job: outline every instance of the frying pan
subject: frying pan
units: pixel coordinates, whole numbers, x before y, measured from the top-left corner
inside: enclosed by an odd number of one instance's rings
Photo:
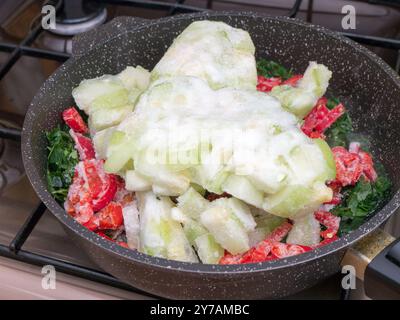
[[[128,17],[121,18],[77,38],[74,47],[75,55],[64,64],[43,84],[30,106],[25,119],[22,137],[22,149],[25,168],[32,185],[41,199],[61,223],[72,240],[101,268],[125,282],[153,294],[169,298],[234,298],[276,298],[286,296],[312,286],[339,271],[341,262],[348,247],[373,231],[392,215],[399,206],[399,196],[400,168],[398,158],[400,154],[400,134],[398,128],[400,117],[400,79],[382,60],[361,46],[326,29],[288,18],[268,16],[246,12],[209,12],[177,16],[154,20],[146,20]],[[392,199],[359,228],[330,244],[306,253],[284,259],[254,264],[238,265],[208,265],[184,263],[153,257],[122,247],[104,239],[83,227],[68,215],[49,193],[46,182],[46,141],[44,133],[61,123],[61,111],[74,103],[70,92],[84,79],[118,73],[128,65],[142,65],[150,70],[162,56],[175,37],[193,21],[202,19],[218,20],[248,31],[256,46],[256,57],[267,57],[293,69],[297,73],[303,73],[309,61],[317,61],[326,65],[333,73],[328,95],[334,93],[349,110],[357,130],[371,137],[373,147],[372,154],[385,165],[394,186]]]

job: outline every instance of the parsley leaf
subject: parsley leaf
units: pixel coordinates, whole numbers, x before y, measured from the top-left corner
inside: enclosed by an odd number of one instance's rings
[[[348,147],[349,141],[348,136],[353,130],[352,122],[350,116],[347,111],[343,115],[336,120],[326,131],[325,133],[328,144],[332,147],[339,146]],[[333,109],[336,105],[340,103],[338,99],[332,98],[333,99],[328,99],[327,106],[328,109]]]
[[[363,178],[360,179],[354,187],[348,187],[343,190],[343,200],[341,204],[334,208],[331,212],[336,215],[341,217],[341,222],[339,231],[341,235],[357,228],[372,214],[378,209],[380,205],[389,198],[391,189],[391,183],[386,174],[382,173],[373,183],[367,181]]]
[[[72,182],[75,167],[78,162],[78,154],[74,147],[74,143],[68,132],[68,128],[65,126],[62,127],[58,127],[49,132],[46,133],[48,144],[47,173],[47,179],[49,190],[56,200],[63,202],[67,195],[69,186]]]
[[[293,76],[292,71],[291,69],[287,69],[281,65],[273,61],[264,59],[260,59],[257,63],[257,70],[258,74],[267,78],[275,77],[279,77],[283,80],[287,80]]]
[[[333,98],[328,99],[327,103],[326,104],[327,108],[331,110],[339,104],[340,104],[340,102],[338,98],[333,97]]]

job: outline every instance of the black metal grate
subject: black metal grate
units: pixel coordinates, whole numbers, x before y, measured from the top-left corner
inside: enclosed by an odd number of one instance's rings
[[[46,209],[44,204],[40,203],[21,227],[9,245],[0,245],[0,255],[9,258],[39,266],[51,264],[58,270],[65,273],[130,291],[151,297],[158,297],[128,285],[120,281],[109,274],[50,257],[37,254],[28,251],[22,250],[23,245],[39,221]],[[0,68],[0,79],[1,81],[21,56],[27,56],[48,59],[63,62],[67,60],[70,56],[69,54],[48,50],[31,47],[31,45],[44,30],[39,22],[32,29],[28,34],[19,44],[15,44],[0,42],[0,52],[6,52],[10,54],[6,62]],[[212,8],[213,0],[207,0],[207,9],[190,6],[184,4],[185,0],[178,0],[174,3],[170,3],[157,1],[135,0],[95,0],[102,3],[108,4],[139,7],[149,9],[167,10],[167,15],[172,15],[176,13],[186,13],[204,11]],[[342,34],[362,44],[392,49],[398,51],[398,57],[395,69],[399,73],[400,63],[400,40],[345,33]],[[21,131],[16,129],[0,128],[0,138],[16,140],[20,140],[21,136]],[[296,0],[293,6],[288,12],[287,16],[294,18],[299,11],[302,0]],[[54,4],[58,11],[62,6],[63,0],[55,1],[46,1],[50,4]],[[308,6],[308,10],[312,10],[312,6]],[[343,298],[347,297],[347,294],[343,294]]]

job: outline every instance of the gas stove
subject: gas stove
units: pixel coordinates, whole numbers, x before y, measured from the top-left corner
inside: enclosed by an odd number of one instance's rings
[[[370,48],[383,58],[398,72],[400,67],[400,13],[399,1],[377,1],[373,1],[307,0],[242,0],[175,0],[156,1],[134,0],[75,0],[43,1],[3,0],[0,5],[0,217],[0,299],[151,299],[156,297],[126,284],[99,269],[70,241],[61,226],[36,196],[24,173],[20,151],[20,134],[25,113],[31,100],[41,85],[54,70],[70,57],[73,51],[73,36],[92,29],[118,16],[133,16],[151,19],[182,13],[209,10],[251,10],[276,15],[285,15],[302,19],[334,29]],[[355,299],[364,298],[361,281],[357,286],[358,290],[346,291],[341,289],[341,275],[339,274],[314,287],[289,298],[298,299]],[[346,3],[354,6],[358,15],[357,29],[350,32],[342,30],[340,22],[342,17],[340,9]],[[41,23],[41,8],[47,4],[54,5],[57,11],[56,30],[43,30]],[[49,264],[57,269],[57,288],[45,290],[42,285],[45,270],[41,269]],[[394,236],[400,236],[400,218],[393,217],[384,228]]]

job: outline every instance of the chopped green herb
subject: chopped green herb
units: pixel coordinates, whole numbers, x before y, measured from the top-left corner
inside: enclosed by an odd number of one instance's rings
[[[387,200],[390,195],[391,183],[386,174],[381,174],[376,181],[372,183],[367,181],[363,178],[360,179],[354,187],[348,187],[343,190],[343,200],[341,204],[334,208],[331,212],[336,215],[341,217],[341,222],[339,231],[340,235],[344,234],[359,227],[368,217],[376,211],[383,202]]]
[[[327,103],[326,104],[327,108],[331,110],[339,104],[340,104],[340,102],[338,98],[333,97],[333,98],[328,99]]]
[[[68,128],[65,126],[61,127],[58,127],[49,132],[46,133],[48,144],[47,176],[47,179],[49,190],[56,200],[63,202],[67,195],[69,186],[72,182],[75,167],[78,162],[78,154],[74,147],[74,143],[68,132]]]
[[[284,80],[286,80],[292,77],[293,76],[292,71],[291,69],[287,69],[281,65],[273,61],[264,59],[260,59],[257,63],[257,70],[258,74],[267,78],[275,77],[279,77]]]
[[[325,133],[328,144],[332,147],[338,146],[342,146],[347,148],[349,143],[348,135],[352,132],[353,128],[351,119],[349,114],[347,111],[338,119],[327,129]],[[328,99],[327,106],[328,109],[333,109],[336,105],[340,103],[338,99],[332,98],[333,99]]]

